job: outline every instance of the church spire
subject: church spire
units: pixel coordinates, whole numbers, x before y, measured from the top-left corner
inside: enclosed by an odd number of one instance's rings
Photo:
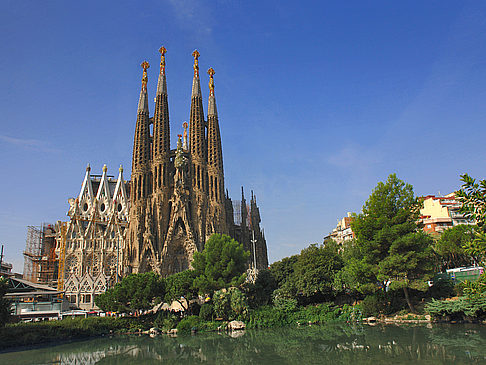
[[[158,50],[161,54],[160,70],[159,75],[157,88],[156,95],[164,94],[167,95],[167,87],[166,82],[165,65],[166,67],[165,58],[165,54],[168,50],[163,46]]]
[[[193,64],[194,74],[192,88],[190,118],[190,135],[189,146],[194,172],[194,187],[199,190],[207,191],[206,182],[206,160],[207,152],[205,130],[205,121],[202,103],[202,98],[199,77],[199,65],[198,63],[199,53],[196,49],[192,54],[194,58],[194,66]]]
[[[170,150],[170,133],[169,120],[168,101],[165,68],[166,66],[165,55],[167,51],[165,47],[162,46],[159,50],[161,56],[160,69],[156,94],[154,118],[153,154],[153,160],[161,159],[165,159]],[[160,165],[168,161],[159,161]],[[160,174],[154,174],[157,179]],[[167,179],[163,179],[166,183],[167,183]]]
[[[138,108],[138,112],[146,112],[148,115],[148,105],[147,84],[148,80],[147,73],[147,69],[150,67],[148,62],[144,61],[141,65],[143,69],[142,85],[139,100]]]
[[[198,51],[196,50],[195,49],[192,55],[194,58],[194,63],[193,67],[194,71],[193,81],[192,88],[192,92],[191,97],[201,96],[201,91],[199,75],[199,68],[198,59],[200,55]]]
[[[140,173],[149,166],[150,154],[150,140],[149,117],[147,87],[147,70],[149,66],[148,62],[144,61],[141,65],[143,69],[142,86],[138,108],[135,134],[134,138],[134,142],[132,162],[132,177],[138,173]],[[143,190],[145,195],[147,190],[146,188]]]
[[[210,77],[209,86],[208,117],[208,145],[207,164],[209,177],[210,199],[222,203],[224,192],[224,181],[223,164],[221,140],[218,118],[216,108],[216,104],[214,90],[214,76],[215,72],[213,68],[210,68],[207,72]]]

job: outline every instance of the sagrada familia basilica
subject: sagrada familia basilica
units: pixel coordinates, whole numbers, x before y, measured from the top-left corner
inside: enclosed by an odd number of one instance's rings
[[[82,308],[93,308],[94,296],[103,292],[126,274],[153,271],[165,276],[190,268],[194,252],[203,250],[206,240],[214,233],[227,234],[239,242],[251,253],[247,268],[254,271],[268,267],[267,249],[256,199],[252,192],[250,202],[246,201],[242,188],[241,201],[232,201],[225,189],[222,146],[215,95],[214,70],[209,67],[209,94],[207,118],[204,113],[200,81],[199,54],[197,50],[193,52],[194,61],[189,124],[183,123],[183,134],[178,136],[176,148],[171,148],[168,98],[166,76],[166,49],[162,46],[159,51],[161,55],[153,118],[149,112],[149,98],[147,88],[149,63],[142,62],[143,74],[135,130],[132,161],[132,172],[130,181],[124,181],[122,166],[116,179],[108,175],[106,165],[101,175],[92,175],[88,165],[79,196],[69,200],[70,208],[68,214],[71,220],[58,228],[59,233],[56,251],[59,258],[60,282],[71,301]]]

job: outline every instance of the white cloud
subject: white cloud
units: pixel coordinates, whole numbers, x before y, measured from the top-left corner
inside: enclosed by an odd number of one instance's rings
[[[28,149],[33,149],[38,151],[49,152],[59,152],[59,150],[55,148],[50,147],[48,142],[42,140],[32,139],[27,139],[5,136],[0,134],[0,141],[2,141],[6,144],[14,145],[17,146]]]

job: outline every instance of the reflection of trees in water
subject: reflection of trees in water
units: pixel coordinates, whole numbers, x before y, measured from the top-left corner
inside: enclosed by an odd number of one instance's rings
[[[423,326],[408,327],[386,326],[367,326],[339,324],[292,328],[283,328],[248,331],[241,337],[233,338],[225,334],[211,333],[173,338],[162,336],[154,338],[144,337],[116,337],[112,339],[106,338],[29,351],[24,353],[0,354],[0,363],[14,363],[20,364],[39,363],[74,364],[153,364],[162,362],[166,364],[219,363],[244,364],[276,363],[281,364],[345,363],[368,364],[395,363],[399,364],[412,363],[480,363],[486,357],[486,330],[480,326],[436,326],[430,329]],[[10,362],[6,356],[10,356],[16,360]]]

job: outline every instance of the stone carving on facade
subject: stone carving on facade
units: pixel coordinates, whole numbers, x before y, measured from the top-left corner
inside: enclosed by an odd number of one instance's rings
[[[138,105],[132,161],[132,174],[130,184],[130,220],[127,238],[127,252],[131,256],[126,260],[128,272],[140,272],[151,270],[167,275],[186,269],[190,266],[194,252],[204,249],[205,240],[213,233],[228,234],[243,243],[244,247],[250,251],[255,247],[260,268],[268,265],[265,240],[259,226],[260,222],[253,219],[252,229],[256,231],[257,243],[252,246],[249,241],[250,227],[244,222],[235,222],[234,212],[231,199],[224,192],[224,177],[220,131],[215,96],[214,69],[209,68],[209,97],[207,119],[203,110],[199,73],[199,51],[193,51],[194,62],[189,124],[183,123],[184,135],[178,135],[177,149],[170,149],[170,133],[166,76],[166,48],[160,47],[161,59],[155,101],[155,111],[153,117],[149,116],[147,81],[148,62],[143,63],[142,86]],[[153,123],[153,135],[149,129]],[[153,251],[147,255],[149,246]],[[150,265],[146,264],[150,255]]]
[[[90,176],[91,169],[88,165],[79,196],[74,199],[69,199],[69,205],[68,215],[71,219],[67,224],[64,246],[64,270],[63,274],[65,295],[75,306],[84,309],[91,309],[95,308],[94,298],[116,283],[123,274],[123,253],[125,249],[126,232],[128,225],[129,200],[121,167],[117,179],[107,175],[107,169],[105,165],[102,175]],[[60,248],[63,237],[58,233],[56,255],[61,256]]]

